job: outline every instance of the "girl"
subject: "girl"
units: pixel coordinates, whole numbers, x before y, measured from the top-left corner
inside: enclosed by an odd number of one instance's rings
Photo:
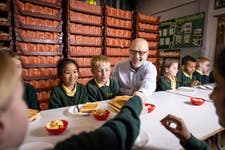
[[[166,60],[163,65],[162,70],[162,76],[160,77],[160,81],[159,85],[160,90],[164,90],[175,89],[179,87],[180,85],[176,77],[176,75],[178,71],[178,62],[175,60]]]
[[[78,78],[79,74],[78,76],[79,69],[78,65],[76,61],[71,59],[64,59],[60,60],[57,66],[57,70],[58,76],[61,80],[61,84],[53,89],[51,93],[49,107],[50,109],[55,108],[70,106],[87,102],[87,90],[85,86],[77,82]]]

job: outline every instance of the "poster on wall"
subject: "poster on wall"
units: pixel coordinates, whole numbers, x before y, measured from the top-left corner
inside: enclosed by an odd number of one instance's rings
[[[203,12],[195,14],[192,15],[174,19],[166,21],[160,23],[160,32],[159,30],[160,39],[159,46],[160,44],[160,49],[182,48],[201,47],[203,42],[204,24],[204,20],[205,14],[206,13]]]

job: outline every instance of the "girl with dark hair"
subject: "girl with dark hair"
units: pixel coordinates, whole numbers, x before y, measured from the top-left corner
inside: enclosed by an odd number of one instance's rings
[[[50,109],[55,108],[70,106],[87,102],[87,90],[85,86],[77,82],[79,75],[79,69],[78,65],[76,61],[72,59],[63,59],[58,62],[57,69],[58,76],[61,80],[61,81],[60,85],[54,88],[51,93],[50,98],[49,107]]]

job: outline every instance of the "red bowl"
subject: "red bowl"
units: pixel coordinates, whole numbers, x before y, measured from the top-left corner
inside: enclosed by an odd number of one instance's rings
[[[144,103],[144,106],[148,109],[148,113],[152,112],[155,108],[155,105],[153,104],[148,103]]]
[[[63,122],[63,126],[58,128],[58,129],[49,128],[48,125],[49,124],[52,122],[54,121],[52,121],[48,122],[45,127],[49,134],[56,135],[63,133],[66,129],[68,125],[68,122],[65,120],[60,120]]]
[[[110,112],[106,109],[97,109],[99,110],[94,110],[92,113],[95,119],[98,120],[106,120],[109,116]]]
[[[192,104],[200,106],[201,105],[205,102],[205,100],[201,98],[199,98],[191,97],[190,99]]]

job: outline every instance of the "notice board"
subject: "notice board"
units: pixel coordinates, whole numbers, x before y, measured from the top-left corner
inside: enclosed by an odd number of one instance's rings
[[[201,11],[201,13],[194,14],[192,15],[174,19],[162,22],[160,24],[159,37],[160,35],[159,45],[160,49],[161,49],[183,48],[200,47],[201,47],[203,42],[204,24],[205,13]]]

